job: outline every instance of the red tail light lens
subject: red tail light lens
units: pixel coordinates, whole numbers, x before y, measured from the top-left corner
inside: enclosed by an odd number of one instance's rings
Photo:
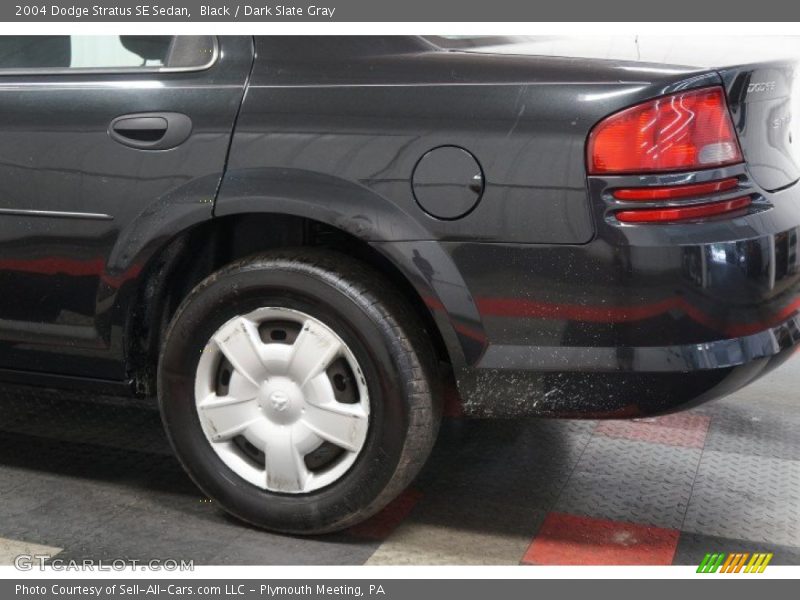
[[[644,209],[622,211],[616,212],[616,218],[623,223],[653,223],[692,220],[741,211],[750,206],[752,201],[749,196],[726,201],[670,208]]]
[[[610,116],[596,125],[589,137],[587,149],[588,174],[612,174],[669,171],[716,167],[743,162],[742,155],[728,111],[723,90],[719,86],[677,93],[638,105]]]
[[[612,193],[613,197],[619,200],[648,201],[671,200],[700,196],[727,191],[736,187],[739,183],[738,178],[727,179],[697,184],[656,187],[629,188],[615,189]]]

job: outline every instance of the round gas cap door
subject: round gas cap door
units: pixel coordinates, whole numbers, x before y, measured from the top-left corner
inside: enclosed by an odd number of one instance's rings
[[[478,161],[469,151],[457,146],[441,146],[428,151],[417,163],[412,176],[412,189],[417,202],[422,209],[430,215],[439,219],[450,220],[461,218],[473,210],[481,199],[485,184],[483,172]]]

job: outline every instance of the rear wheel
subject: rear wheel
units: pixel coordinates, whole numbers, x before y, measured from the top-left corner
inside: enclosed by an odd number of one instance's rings
[[[200,488],[235,516],[264,528],[293,533],[320,533],[347,527],[379,511],[409,483],[426,459],[435,438],[441,412],[432,347],[415,314],[378,272],[345,256],[313,249],[271,252],[233,264],[207,278],[184,300],[167,332],[159,367],[159,399],[166,430],[181,462]]]

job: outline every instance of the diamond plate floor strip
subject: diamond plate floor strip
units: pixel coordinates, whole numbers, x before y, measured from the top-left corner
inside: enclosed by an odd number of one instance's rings
[[[678,528],[683,520],[692,490],[692,484],[701,453],[699,449],[678,447],[614,438],[599,435],[592,438],[553,509],[560,512],[668,528]]]
[[[769,542],[792,546],[800,540],[800,462],[757,456],[749,456],[711,451],[706,451],[703,455],[694,486],[694,490],[682,529],[687,532],[760,542]]]
[[[594,430],[595,435],[604,435],[610,437],[642,441],[677,446],[697,448],[703,448],[711,417],[704,415],[686,412],[665,416],[645,419],[625,420],[610,420],[600,422]]]

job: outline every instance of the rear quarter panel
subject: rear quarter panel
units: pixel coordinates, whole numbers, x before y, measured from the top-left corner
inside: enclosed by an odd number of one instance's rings
[[[216,216],[246,212],[289,213],[329,223],[372,243],[404,272],[434,314],[456,364],[475,364],[491,342],[512,343],[520,337],[518,329],[487,327],[474,298],[509,270],[523,276],[555,271],[559,285],[570,280],[569,289],[583,285],[572,279],[581,269],[557,259],[546,265],[538,263],[570,254],[547,252],[547,248],[589,248],[597,230],[588,196],[584,159],[586,135],[602,117],[648,98],[680,89],[719,83],[716,73],[614,61],[448,52],[413,37],[265,37],[256,39],[256,60],[233,138],[228,167],[215,208]],[[416,202],[410,181],[415,166],[425,152],[442,145],[462,146],[481,162],[486,188],[477,207],[461,219],[449,221],[432,218]],[[491,253],[490,243],[509,248],[540,248],[542,252],[501,252],[500,262],[488,266],[484,260],[464,265],[462,245],[476,244]],[[514,290],[513,278],[504,280],[503,289]],[[512,267],[503,261],[525,259]]]
[[[256,39],[256,62],[236,130],[229,162],[229,177],[236,179],[238,170],[273,169],[320,175],[353,183],[372,192],[374,204],[388,203],[415,225],[407,227],[364,225],[373,240],[406,239],[471,240],[550,244],[583,244],[591,240],[595,232],[585,190],[584,147],[588,131],[600,117],[670,85],[645,74],[622,70],[610,62],[565,59],[471,54],[441,51],[416,38],[268,37]],[[447,222],[429,216],[417,206],[409,181],[415,165],[425,152],[442,144],[466,147],[481,163],[487,184],[477,209],[462,219]],[[218,214],[239,210],[229,203],[224,185],[218,204]],[[368,206],[356,216],[362,220],[380,212],[378,206]]]

